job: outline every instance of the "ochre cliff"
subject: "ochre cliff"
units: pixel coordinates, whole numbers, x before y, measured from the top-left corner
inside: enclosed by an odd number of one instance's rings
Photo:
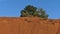
[[[59,29],[60,25],[59,27],[60,19],[44,19],[36,17],[0,17],[0,34],[59,34],[60,32],[60,27]]]

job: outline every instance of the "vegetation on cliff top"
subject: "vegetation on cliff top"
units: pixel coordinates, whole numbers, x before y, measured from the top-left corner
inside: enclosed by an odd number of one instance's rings
[[[27,5],[22,11],[21,9],[21,16],[19,17],[37,17],[44,18],[48,18],[48,14],[46,14],[45,10],[41,9],[43,8],[38,9],[38,8],[31,5]]]

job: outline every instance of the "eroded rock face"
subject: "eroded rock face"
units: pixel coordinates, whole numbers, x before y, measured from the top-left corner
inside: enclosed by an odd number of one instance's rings
[[[17,17],[19,18],[15,17],[0,17],[0,34],[59,34],[60,30],[59,29],[59,24],[60,20],[58,19],[44,19],[36,17],[19,17],[21,18]]]

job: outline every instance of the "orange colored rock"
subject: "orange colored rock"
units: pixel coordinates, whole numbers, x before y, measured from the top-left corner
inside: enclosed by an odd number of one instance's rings
[[[0,17],[0,34],[59,34],[60,32],[60,24],[59,26],[60,22],[60,19],[44,19],[37,17]]]

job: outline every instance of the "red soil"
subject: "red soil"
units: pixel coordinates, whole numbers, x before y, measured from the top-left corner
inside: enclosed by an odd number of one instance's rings
[[[60,33],[60,29],[59,26],[60,28],[59,24],[60,20],[58,19],[44,19],[36,17],[19,17],[21,18],[17,17],[0,17],[0,34],[59,34]]]

